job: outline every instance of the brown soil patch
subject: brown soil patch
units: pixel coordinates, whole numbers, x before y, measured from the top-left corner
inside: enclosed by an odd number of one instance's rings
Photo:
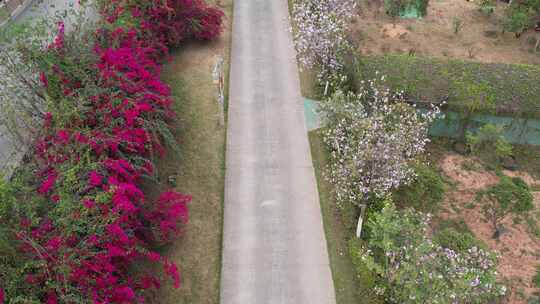
[[[471,191],[484,189],[498,182],[498,177],[493,173],[484,171],[478,160],[474,158],[467,158],[458,154],[448,154],[442,159],[440,164],[442,171],[456,183],[459,190],[464,191]],[[475,170],[466,170],[463,168],[469,164],[475,167]]]
[[[351,34],[358,46],[361,53],[365,55],[375,54],[379,55],[390,53],[407,53],[442,58],[453,58],[486,62],[516,63],[529,64],[540,64],[540,51],[534,52],[534,42],[533,38],[540,39],[540,32],[536,32],[532,29],[522,35],[519,39],[515,38],[513,33],[502,33],[502,22],[503,14],[506,4],[502,2],[498,2],[495,12],[489,17],[480,12],[476,3],[463,0],[444,0],[430,1],[427,15],[421,19],[397,19],[395,28],[392,24],[392,19],[384,13],[382,6],[382,0],[367,0],[360,5],[358,15],[351,24]],[[462,26],[458,33],[454,34],[454,21],[460,20]]]
[[[511,304],[525,304],[526,300],[517,294],[522,293],[529,297],[536,291],[532,283],[532,278],[536,272],[536,268],[540,263],[540,240],[529,232],[525,223],[515,224],[511,216],[504,219],[503,224],[507,230],[498,240],[492,238],[494,231],[493,227],[484,220],[479,203],[473,203],[477,191],[484,189],[498,182],[498,178],[494,173],[486,171],[480,167],[475,167],[473,172],[463,168],[465,162],[475,162],[475,158],[452,154],[448,154],[441,158],[439,166],[443,173],[456,184],[456,188],[448,192],[441,211],[439,217],[443,219],[454,218],[462,218],[469,228],[476,236],[487,244],[490,249],[498,251],[501,255],[498,270],[507,281],[507,286],[511,289],[511,294],[505,302]],[[505,171],[504,173],[510,176],[520,176],[531,186],[540,182],[526,173]],[[536,208],[540,208],[540,192],[534,192]]]
[[[403,27],[404,26],[398,25],[394,26],[390,24],[385,24],[387,25],[383,25],[381,31],[383,39],[384,38],[397,38],[404,39],[409,32],[408,30]]]

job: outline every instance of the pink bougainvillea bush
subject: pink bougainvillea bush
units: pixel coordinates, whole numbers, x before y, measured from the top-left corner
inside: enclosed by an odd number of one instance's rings
[[[222,29],[222,12],[196,0],[106,0],[99,4],[102,20],[95,31],[88,33],[69,33],[62,22],[58,22],[56,32],[46,45],[36,48],[22,46],[20,50],[25,60],[35,67],[37,85],[31,87],[44,100],[41,124],[33,132],[36,136],[32,155],[10,182],[0,182],[0,303],[144,303],[145,290],[159,287],[161,282],[155,272],[136,266],[157,263],[176,288],[181,283],[178,267],[153,249],[175,237],[188,219],[189,196],[173,191],[166,191],[154,198],[146,195],[141,186],[144,178],[153,176],[155,158],[166,153],[167,148],[176,145],[169,126],[175,116],[169,87],[160,80],[160,63],[171,47],[176,47],[187,38],[207,40],[217,37]]]

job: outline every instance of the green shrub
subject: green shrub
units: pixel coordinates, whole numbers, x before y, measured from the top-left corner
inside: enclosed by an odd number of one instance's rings
[[[540,0],[525,0],[524,3],[525,5],[535,11],[540,11]]]
[[[463,21],[460,19],[456,17],[454,17],[452,22],[453,30],[454,34],[457,35],[463,26]]]
[[[423,16],[427,15],[427,9],[429,2],[429,0],[417,0],[416,3],[417,8],[418,10],[421,14]]]
[[[492,124],[485,124],[474,133],[468,132],[466,136],[466,141],[470,148],[471,152],[475,155],[485,159],[491,164],[498,164],[503,159],[512,155],[513,153],[513,148],[511,144],[507,142],[503,136],[503,132],[504,128],[500,126],[496,126]]]
[[[413,7],[418,11],[421,16],[425,16],[427,13],[427,8],[430,0],[384,0],[384,6],[386,13],[394,19],[400,16],[403,12],[412,7]]]
[[[451,228],[446,228],[438,231],[434,236],[434,241],[439,245],[445,248],[448,248],[458,252],[464,252],[473,247],[485,249],[487,248],[484,244],[473,235],[469,232],[458,231],[458,230]]]
[[[447,219],[441,220],[437,222],[437,229],[440,231],[446,229],[452,229],[461,233],[467,233],[472,234],[472,232],[469,228],[465,221],[461,218],[456,219],[452,218],[453,219]]]
[[[540,66],[536,65],[485,63],[402,55],[387,55],[383,56],[364,56],[359,59],[361,75],[358,79],[372,79],[378,75],[386,75],[386,83],[394,90],[404,91],[412,102],[426,103],[447,101],[449,109],[460,112],[469,111],[476,113],[484,113],[507,114],[518,117],[540,117],[540,85]]]
[[[539,266],[538,264],[537,269],[535,276],[533,278],[533,285],[538,289],[540,289],[540,264]]]
[[[384,3],[385,12],[395,20],[395,18],[399,17],[399,15],[405,8],[407,1],[405,0],[385,0]]]
[[[394,194],[394,199],[398,205],[405,207],[412,207],[419,211],[428,212],[433,212],[437,210],[445,192],[445,185],[443,180],[437,171],[428,165],[423,164],[419,164],[414,167],[414,169],[416,176],[413,182],[408,185],[405,185],[399,188]]]
[[[457,252],[447,248],[443,248],[432,241],[426,231],[430,222],[429,217],[412,209],[398,210],[389,200],[386,205],[380,213],[370,218],[366,225],[370,227],[373,232],[365,247],[361,248],[360,259],[367,269],[378,274],[379,279],[373,289],[380,294],[384,294],[388,303],[410,304],[425,303],[438,303],[442,304],[461,303],[489,303],[505,293],[506,288],[497,283],[497,260],[494,254],[480,248],[471,247],[468,251]]]
[[[384,303],[381,297],[374,293],[374,289],[377,283],[377,275],[368,268],[364,261],[362,257],[362,249],[364,242],[356,238],[352,238],[348,243],[351,260],[354,266],[358,281],[359,286],[358,286],[361,290],[370,295],[370,298],[380,298],[377,302]]]
[[[503,24],[504,30],[514,33],[518,37],[527,29],[533,24],[533,18],[534,14],[532,9],[524,5],[516,4],[512,4],[506,9],[505,14],[505,18]]]
[[[491,15],[494,11],[496,5],[494,0],[481,0],[479,4],[479,8],[481,12],[487,15]]]
[[[499,226],[502,220],[511,214],[518,215],[526,214],[528,212],[534,209],[533,197],[527,184],[522,179],[517,177],[511,178],[506,176],[502,176],[500,182],[484,192],[479,193],[479,197],[483,203],[482,209],[485,219],[491,223],[496,232],[494,237],[498,237],[499,233]]]

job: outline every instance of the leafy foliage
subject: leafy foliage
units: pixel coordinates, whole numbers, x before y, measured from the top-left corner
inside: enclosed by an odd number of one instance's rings
[[[479,8],[481,12],[489,16],[489,15],[493,14],[496,4],[493,0],[483,0],[479,2]]]
[[[482,211],[486,219],[493,225],[494,229],[498,231],[500,222],[510,214],[514,214],[518,215],[523,214],[534,209],[533,197],[527,184],[520,178],[511,178],[506,176],[502,176],[500,182],[487,190],[479,194],[479,198],[483,201]]]
[[[417,9],[421,16],[425,16],[427,13],[427,8],[430,0],[385,0],[384,3],[386,13],[394,19],[398,17],[405,11],[410,7],[414,7]]]
[[[395,22],[395,18],[399,17],[400,13],[404,10],[408,1],[402,0],[385,0],[384,3],[385,9],[387,14],[392,17]]]
[[[486,160],[490,164],[498,164],[506,157],[513,155],[513,148],[511,144],[507,142],[503,135],[503,127],[499,127],[492,124],[485,124],[474,133],[468,132],[466,136],[466,140],[473,154]]]
[[[535,276],[533,278],[533,283],[536,288],[540,289],[540,264],[538,267],[537,265],[537,270]]]
[[[473,236],[470,232],[465,231],[459,231],[453,228],[447,227],[438,231],[434,236],[434,242],[445,248],[448,248],[457,252],[465,252],[471,248],[474,247],[485,249],[487,247]]]
[[[394,194],[394,200],[400,205],[414,208],[419,211],[428,212],[433,212],[437,210],[439,204],[443,198],[445,191],[445,185],[443,180],[437,171],[427,165],[421,163],[414,166],[414,170],[415,176],[412,182],[406,185],[402,185]]]
[[[367,245],[363,250],[363,260],[369,269],[376,272],[380,277],[379,285],[375,287],[380,294],[384,294],[389,303],[485,303],[496,298],[505,293],[506,289],[496,282],[496,255],[476,247],[471,247],[465,251],[459,252],[443,247],[432,240],[426,234],[430,219],[428,215],[415,212],[411,209],[399,211],[389,201],[382,212],[369,219],[367,225],[371,227],[372,233]]]
[[[355,268],[355,271],[358,277],[358,284],[359,284],[358,288],[369,291],[369,295],[370,300],[377,301],[377,303],[384,303],[384,297],[381,297],[376,294],[377,288],[377,275],[369,269],[364,261],[362,252],[364,241],[356,238],[350,239],[348,244],[349,252],[352,262]]]
[[[504,30],[514,33],[518,37],[527,29],[532,25],[533,21],[534,11],[530,8],[524,5],[514,3],[508,7],[505,12],[505,18],[503,24]]]

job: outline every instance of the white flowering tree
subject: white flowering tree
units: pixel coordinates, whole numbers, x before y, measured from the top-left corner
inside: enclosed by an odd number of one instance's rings
[[[350,48],[350,45],[346,38],[346,34],[349,21],[353,16],[356,5],[356,0],[297,0],[293,7],[293,19],[295,26],[294,39],[299,61],[303,67],[310,68],[316,67],[320,69],[319,77],[319,81],[326,81],[328,78],[337,76],[343,68],[342,57],[344,51]]]
[[[383,198],[392,190],[411,181],[414,177],[414,171],[410,165],[417,157],[425,151],[425,146],[429,142],[428,133],[429,124],[441,113],[437,107],[424,111],[419,111],[413,106],[406,103],[400,94],[392,94],[379,83],[375,81],[364,82],[358,94],[337,92],[325,102],[321,103],[321,111],[328,127],[324,134],[324,141],[331,150],[330,164],[327,177],[334,186],[338,204],[346,204],[351,203],[359,206],[362,210],[358,225],[357,236],[360,237],[363,212],[370,197]]]
[[[352,254],[359,254],[362,260],[368,268],[378,274],[381,280],[375,289],[379,295],[383,295],[391,303],[407,304],[426,303],[451,304],[464,303],[487,303],[505,294],[506,290],[504,286],[497,283],[496,279],[497,273],[496,268],[497,256],[493,253],[474,246],[459,252],[441,246],[429,238],[427,232],[430,221],[430,216],[412,210],[398,211],[391,202],[387,202],[383,210],[369,219],[367,225],[372,233],[366,248]]]

